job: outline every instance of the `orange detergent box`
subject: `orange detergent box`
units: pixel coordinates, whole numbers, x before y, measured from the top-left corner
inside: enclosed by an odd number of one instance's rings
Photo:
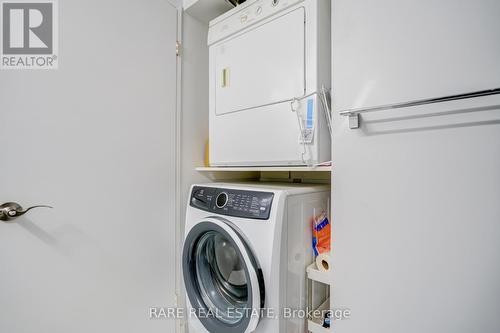
[[[329,220],[327,214],[323,212],[323,213],[318,215],[311,218],[312,229],[313,233],[312,243],[315,256],[317,256],[320,254],[330,252],[331,248],[331,225]]]

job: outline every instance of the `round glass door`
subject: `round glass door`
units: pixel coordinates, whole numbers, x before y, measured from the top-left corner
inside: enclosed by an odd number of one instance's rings
[[[190,231],[186,237],[183,252],[183,271],[187,294],[192,307],[198,318],[209,332],[246,332],[249,326],[256,326],[255,319],[256,315],[254,311],[263,307],[264,295],[262,274],[253,255],[240,236],[226,223],[219,221],[210,222],[206,221],[198,224]]]
[[[242,311],[232,311],[232,310],[248,308],[248,293],[247,280],[245,276],[244,263],[236,250],[229,240],[219,233],[211,231],[204,234],[200,239],[196,251],[196,264],[197,284],[204,302],[213,313],[218,313],[219,319],[228,324],[235,324],[241,320],[243,315]]]

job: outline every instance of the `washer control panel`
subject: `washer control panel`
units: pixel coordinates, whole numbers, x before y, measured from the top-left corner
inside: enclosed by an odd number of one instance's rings
[[[265,220],[269,219],[274,194],[269,192],[241,190],[219,188],[209,187],[195,186],[192,191],[190,201],[190,206],[217,214],[245,218]]]

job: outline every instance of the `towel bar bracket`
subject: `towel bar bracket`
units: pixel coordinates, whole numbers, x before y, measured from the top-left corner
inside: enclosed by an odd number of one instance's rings
[[[353,113],[348,115],[349,128],[352,129],[358,129],[360,126],[360,118],[358,113]]]

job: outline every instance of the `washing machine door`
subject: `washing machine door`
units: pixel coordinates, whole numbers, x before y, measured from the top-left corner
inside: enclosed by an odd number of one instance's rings
[[[207,218],[193,227],[186,236],[182,256],[182,263],[183,275],[187,294],[192,308],[190,315],[195,314],[197,318],[210,333],[246,333],[255,331],[260,318],[260,312],[264,305],[265,292],[262,272],[254,255],[241,233],[227,220],[220,218]]]

